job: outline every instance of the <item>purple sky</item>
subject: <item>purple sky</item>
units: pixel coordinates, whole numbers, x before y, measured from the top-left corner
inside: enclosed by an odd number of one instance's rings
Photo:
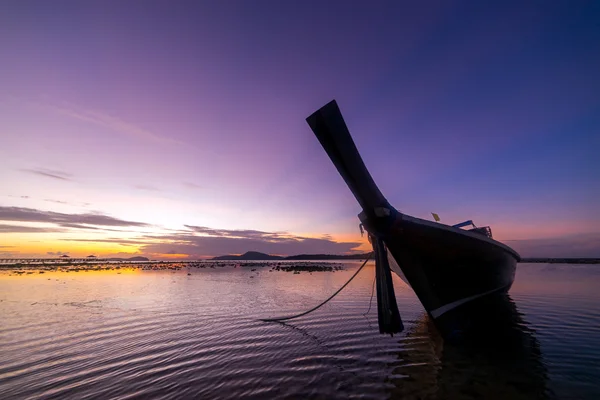
[[[470,218],[480,225],[491,225],[495,236],[527,256],[600,256],[600,4],[596,1],[417,2],[341,2],[230,1],[224,2],[88,1],[21,1],[0,5],[0,159],[0,257],[67,252],[76,255],[125,253],[211,255],[256,250],[275,253],[341,252],[368,248],[358,231],[359,208],[305,122],[305,117],[335,97],[367,165],[388,200],[403,212],[428,219],[433,210],[449,225]],[[105,218],[127,222],[112,225]]]

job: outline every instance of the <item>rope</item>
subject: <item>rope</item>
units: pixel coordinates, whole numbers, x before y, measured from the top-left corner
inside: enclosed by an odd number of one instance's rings
[[[374,276],[372,287],[372,291],[369,303],[369,306],[367,312],[363,314],[366,318],[367,315],[370,311],[372,303],[374,293],[375,289],[376,276],[375,278]]]
[[[343,290],[358,274],[372,257],[373,253],[370,253],[366,260],[364,262],[348,281],[327,299],[315,307],[309,310],[299,314],[290,316],[281,317],[265,319],[260,320],[266,322],[271,322],[288,320],[297,318],[308,314],[316,310],[327,303]]]

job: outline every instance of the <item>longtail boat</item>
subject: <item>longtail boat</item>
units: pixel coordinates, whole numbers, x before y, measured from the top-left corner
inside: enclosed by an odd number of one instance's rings
[[[444,334],[460,329],[454,316],[467,304],[475,302],[488,296],[508,292],[514,280],[519,254],[507,245],[493,239],[490,227],[476,227],[471,220],[451,226],[436,221],[421,219],[400,212],[389,203],[378,188],[366,167],[352,139],[337,103],[333,100],[308,117],[307,122],[361,207],[360,220],[369,235],[375,253],[379,328],[381,333],[393,334],[402,331],[403,326],[396,302],[390,270],[394,272],[412,288],[426,311]]]

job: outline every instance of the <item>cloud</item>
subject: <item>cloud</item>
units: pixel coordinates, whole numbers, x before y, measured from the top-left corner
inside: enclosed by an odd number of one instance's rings
[[[194,189],[202,189],[203,187],[197,184],[190,182],[183,182],[183,185],[189,188]]]
[[[53,203],[60,204],[78,206],[83,207],[87,207],[91,204],[90,203],[84,202],[72,202],[60,200],[52,199],[45,199],[42,201]]]
[[[560,237],[540,239],[506,240],[504,241],[518,252],[523,258],[536,257],[544,257],[566,258],[570,257],[577,258],[593,258],[600,257],[600,232],[598,233],[589,233],[572,235],[568,235]]]
[[[72,175],[68,173],[61,171],[53,170],[42,168],[36,168],[34,169],[21,169],[21,171],[30,173],[45,177],[51,178],[64,181],[71,181]],[[28,196],[21,196],[21,198],[28,198]]]
[[[294,237],[284,232],[267,232],[255,230],[233,230],[215,229],[206,227],[189,225],[183,225],[195,232],[212,236],[235,238],[247,238],[260,239],[272,241],[282,241]]]
[[[149,224],[125,220],[112,217],[102,214],[87,213],[81,214],[70,214],[47,211],[43,211],[29,208],[13,207],[8,207],[0,206],[0,221],[51,223],[66,228],[89,229],[97,229],[96,227],[110,227],[146,227],[150,226]],[[35,228],[38,229],[47,229],[45,228]]]
[[[124,246],[128,246],[141,245],[148,244],[148,240],[142,240],[128,239],[116,238],[94,239],[69,238],[68,238],[59,239],[63,241],[76,242],[80,242],[103,243],[113,243],[118,244]]]
[[[307,253],[341,254],[354,252],[362,243],[356,242],[335,242],[328,234],[316,239],[283,232],[269,232],[249,229],[241,230],[220,229],[193,225],[185,225],[186,230],[175,231],[163,234],[149,235],[125,239],[114,237],[95,239],[63,238],[62,241],[115,243],[124,246],[136,246],[142,253],[152,256],[159,256],[163,254],[185,254],[191,257],[196,257],[243,253],[250,250],[273,254],[289,255]],[[54,224],[54,227],[44,227],[13,225],[0,225],[0,232],[65,232],[69,229],[77,229],[109,231],[113,228],[132,227],[138,228],[152,226],[145,223],[125,220],[101,214],[88,213],[70,214],[19,207],[8,207],[0,206],[0,221],[9,221],[21,223],[35,223]]]
[[[91,205],[91,203],[85,202],[76,202],[60,200],[52,199],[43,199],[43,201],[52,203],[68,205],[72,205],[82,207],[87,207]],[[30,196],[23,195],[19,196],[11,195],[7,195],[8,197],[24,199],[32,199],[32,197]],[[58,171],[54,171],[55,174]],[[29,172],[29,170],[26,171]]]
[[[294,235],[284,232],[268,232],[253,230],[232,230],[186,225],[191,231],[160,235],[145,235],[137,238],[127,239],[116,238],[96,239],[83,239],[75,238],[62,240],[68,241],[113,243],[125,246],[137,246],[142,254],[155,258],[165,254],[183,254],[193,257],[201,257],[228,254],[240,254],[250,250],[273,254],[287,255],[306,254],[345,254],[354,252],[362,244],[358,242],[336,242],[327,236],[319,238],[311,238]]]
[[[117,230],[111,229],[104,227],[100,228],[98,227],[85,225],[73,223],[64,223],[60,225],[66,228],[83,229],[92,230],[113,231],[119,231]]]
[[[135,188],[139,190],[152,191],[157,191],[155,192],[161,191],[161,190],[155,187],[148,185],[134,185],[134,189]]]
[[[290,255],[308,253],[343,254],[352,252],[362,244],[358,242],[337,242],[327,235],[320,238],[311,238],[290,234],[286,232],[269,232],[254,230],[237,230],[217,229],[208,227],[189,225],[185,225],[191,232],[183,232],[170,235],[144,236],[154,240],[154,242],[143,244],[139,249],[145,253],[154,254],[187,254],[193,256],[200,256],[230,254],[239,254],[250,250],[273,254]]]
[[[44,199],[45,202],[50,202],[60,204],[70,204],[66,201],[57,200],[49,199]]]
[[[48,252],[45,254],[49,255],[58,256],[64,255],[68,255],[68,253],[66,252],[62,252],[59,251],[55,252]]]
[[[285,255],[306,254],[341,254],[353,252],[361,243],[355,242],[336,242],[332,240],[317,238],[308,238],[297,236],[290,236],[273,240],[263,237],[241,237],[181,235],[154,237],[158,242],[145,244],[140,247],[140,251],[147,254],[186,254],[193,257],[222,255],[227,254],[240,254],[250,250],[273,254]]]
[[[170,143],[181,144],[180,141],[170,138],[161,136],[117,117],[98,111],[82,109],[71,104],[65,103],[62,105],[35,103],[38,105],[53,110],[53,111],[76,119],[94,124],[128,136],[149,141],[164,143]]]
[[[65,230],[54,227],[34,227],[30,226],[10,225],[0,224],[0,233],[38,233],[61,232]]]

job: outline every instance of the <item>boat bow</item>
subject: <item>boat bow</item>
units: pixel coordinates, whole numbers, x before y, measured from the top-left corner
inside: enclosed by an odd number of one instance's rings
[[[333,100],[307,118],[308,123],[341,176],[344,180],[363,210],[359,216],[360,220],[367,230],[370,236],[376,258],[376,270],[378,317],[380,332],[392,334],[403,331],[403,326],[396,302],[391,273],[387,257],[387,252],[385,240],[394,224],[400,217],[400,213],[390,205],[377,186],[366,167],[352,139],[337,103]]]

